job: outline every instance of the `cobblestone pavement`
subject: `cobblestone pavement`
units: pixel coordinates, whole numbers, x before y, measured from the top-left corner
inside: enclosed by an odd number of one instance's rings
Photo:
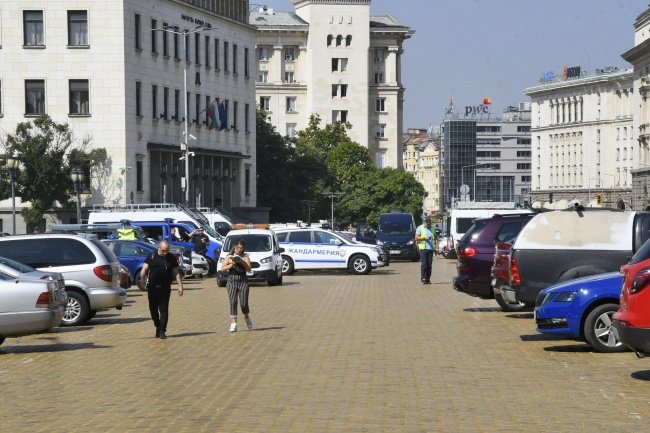
[[[450,288],[456,261],[435,258],[433,285],[419,285],[419,263],[398,262],[362,277],[340,272],[300,272],[284,278],[283,286],[254,285],[251,290],[251,315],[255,329],[229,334],[227,295],[213,280],[188,280],[183,298],[173,294],[167,341],[155,339],[144,293],[130,289],[127,308],[100,313],[84,327],[60,328],[43,334],[7,340],[0,348],[1,432],[525,432],[647,431],[650,402],[650,360],[639,360],[631,353],[597,354],[581,343],[536,334],[531,313],[503,313],[494,301],[474,299]]]

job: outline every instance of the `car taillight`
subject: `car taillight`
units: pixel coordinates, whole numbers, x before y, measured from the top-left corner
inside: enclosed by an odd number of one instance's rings
[[[44,292],[39,295],[39,296],[36,303],[36,307],[47,307],[51,304],[52,300],[51,295],[50,297],[50,292]]]
[[[467,247],[460,251],[459,254],[460,255],[467,257],[471,257],[477,254],[476,250],[470,247]]]
[[[93,270],[95,275],[102,280],[108,282],[112,282],[113,275],[112,268],[110,265],[104,265],[96,267]]]
[[[511,257],[510,262],[510,266],[509,270],[510,276],[510,283],[514,285],[521,284],[521,278],[517,263],[515,259]]]
[[[630,293],[637,293],[646,288],[650,282],[650,267],[647,267],[640,270],[635,276],[632,282],[630,289]]]

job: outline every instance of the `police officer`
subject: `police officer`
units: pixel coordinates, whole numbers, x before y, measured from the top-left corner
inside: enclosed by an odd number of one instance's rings
[[[196,253],[206,257],[207,251],[207,247],[210,243],[209,236],[205,235],[202,227],[196,228],[196,230],[189,234],[189,236],[194,244],[194,249]]]
[[[430,217],[425,217],[423,225],[417,228],[415,238],[418,243],[419,253],[420,251],[421,271],[421,284],[431,284],[430,279],[432,271],[432,263],[434,246],[433,243],[433,233],[431,229],[431,221]]]

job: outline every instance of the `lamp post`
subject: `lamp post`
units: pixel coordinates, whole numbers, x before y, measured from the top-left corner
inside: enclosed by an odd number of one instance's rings
[[[7,159],[7,165],[9,169],[11,185],[12,199],[12,221],[13,225],[12,230],[12,234],[16,236],[16,217],[15,194],[15,186],[17,175],[17,170],[20,164],[20,160],[10,155]]]
[[[179,145],[184,156],[179,159],[184,160],[185,171],[184,175],[181,179],[181,187],[184,192],[185,200],[185,205],[189,206],[190,201],[189,176],[189,158],[190,154],[188,146],[188,142],[189,138],[196,139],[192,136],[188,135],[188,128],[189,116],[187,94],[187,37],[192,34],[200,32],[204,30],[213,30],[217,28],[200,25],[192,29],[180,31],[171,26],[164,26],[156,31],[163,31],[183,36],[184,57],[181,61],[183,64],[184,111],[183,115],[184,123],[183,142]]]
[[[311,222],[310,217],[310,212],[312,203],[313,204],[318,202],[314,200],[301,200],[302,203],[307,204],[308,208],[308,226],[309,226]]]
[[[84,175],[83,170],[78,168],[74,168],[71,172],[71,176],[76,194],[77,200],[77,206],[76,210],[77,214],[77,224],[81,224],[81,200],[80,195],[83,187]]]
[[[464,185],[464,170],[465,168],[481,166],[484,165],[488,165],[488,163],[480,163],[476,164],[468,165],[462,167],[461,172],[461,185]],[[476,172],[474,169],[474,198],[476,201],[476,193],[475,189],[476,183]]]
[[[324,197],[329,198],[331,198],[331,222],[332,226],[331,229],[334,229],[334,219],[333,202],[334,198],[338,198],[340,196],[340,192],[337,192],[327,191],[322,193]]]

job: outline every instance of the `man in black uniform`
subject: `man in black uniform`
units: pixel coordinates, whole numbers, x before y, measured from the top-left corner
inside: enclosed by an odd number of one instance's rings
[[[178,294],[182,297],[183,291],[182,279],[178,269],[178,262],[174,255],[169,254],[170,247],[168,241],[163,240],[159,244],[157,252],[149,254],[145,260],[141,273],[141,281],[146,282],[150,313],[156,329],[155,337],[165,340],[168,320],[168,313],[171,290],[171,282],[175,279],[178,284]]]
[[[189,236],[192,240],[194,244],[194,251],[198,254],[203,255],[201,256],[206,256],[207,252],[207,247],[210,243],[209,236],[205,235],[202,227],[196,228],[196,230],[189,234]]]

